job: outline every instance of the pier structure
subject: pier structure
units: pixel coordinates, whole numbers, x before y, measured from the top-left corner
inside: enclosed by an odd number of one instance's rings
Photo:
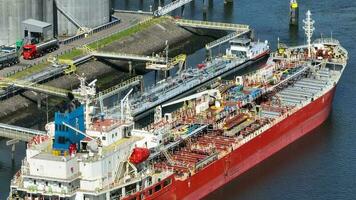
[[[153,12],[153,15],[156,17],[162,16],[168,14],[168,13],[181,7],[181,14],[185,13],[184,12],[185,6],[186,4],[194,2],[194,0],[171,0],[173,1],[163,6],[159,6],[157,10]],[[206,11],[206,8],[213,2],[210,0],[202,0],[203,4],[204,12]],[[229,4],[233,3],[233,0],[224,0],[224,4]],[[161,3],[161,1],[158,2]]]
[[[168,41],[166,41],[166,47],[164,51],[165,55],[165,57],[159,56],[158,55],[154,56],[150,56],[134,54],[125,53],[109,52],[100,52],[88,49],[88,53],[92,56],[96,58],[108,59],[115,60],[124,60],[128,61],[130,74],[131,74],[135,71],[133,64],[134,61],[142,62],[146,62],[146,69],[155,70],[156,72],[159,71],[163,71],[164,73],[164,78],[167,78],[168,74],[168,71],[172,69],[178,65],[179,67],[179,71],[181,71],[185,66],[185,61],[187,56],[185,54],[181,54],[173,58],[169,58],[169,48]]]
[[[162,57],[156,56],[149,56],[133,54],[124,53],[110,52],[93,52],[91,55],[97,58],[101,58],[117,60],[126,60],[135,61],[150,62],[165,63],[166,61],[166,59]]]
[[[82,96],[78,93],[63,89],[36,83],[21,80],[9,79],[4,79],[4,78],[0,80],[1,85],[6,87],[16,87],[22,89],[29,90],[35,92],[37,99],[38,107],[40,107],[42,98],[42,94],[49,96],[54,96],[63,98],[67,98],[69,93],[73,94],[75,98],[81,100]],[[112,87],[102,91],[97,94],[94,98],[94,100],[98,100],[100,104],[103,104],[103,100],[111,96],[119,94],[122,91],[135,86],[139,84],[142,91],[143,89],[143,76],[136,76],[132,78],[122,82]]]
[[[212,49],[235,38],[240,37],[251,32],[251,30],[249,26],[248,25],[227,23],[218,22],[202,21],[194,20],[176,19],[176,22],[179,26],[200,29],[220,30],[223,31],[232,31],[231,33],[223,37],[211,42],[207,44],[206,45],[205,47],[207,51],[207,57],[210,59],[212,56]]]
[[[117,60],[124,60],[128,61],[129,68],[129,72],[130,74],[134,74],[135,68],[133,64],[133,61],[146,62],[163,63],[166,63],[166,58],[161,57],[157,56],[149,56],[133,54],[124,53],[110,52],[94,52],[90,54],[96,58],[106,59]]]
[[[219,22],[204,21],[194,20],[180,19],[176,19],[175,21],[179,26],[186,27],[201,29],[207,29],[216,30],[229,31],[248,30],[249,30],[249,26],[248,25],[240,24],[227,23]]]
[[[17,126],[0,123],[0,137],[2,137],[10,139],[15,139],[19,141],[29,142],[34,136],[41,135],[45,135],[47,134],[43,131],[40,131],[32,129],[25,128]]]
[[[11,139],[6,142],[6,146],[11,146],[11,160],[14,161],[14,155],[16,147],[16,144],[20,141],[27,142],[31,141],[33,137],[38,136],[45,136],[46,132],[17,126],[0,123],[0,137]]]
[[[184,5],[193,1],[194,0],[175,0],[168,4],[163,6],[164,7],[159,7],[158,10],[154,11],[154,16],[157,17],[165,15],[174,10],[180,7],[182,7],[182,12],[183,14],[184,6]]]

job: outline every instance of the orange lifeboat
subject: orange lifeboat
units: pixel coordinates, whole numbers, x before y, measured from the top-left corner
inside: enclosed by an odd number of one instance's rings
[[[135,147],[133,150],[133,151],[129,159],[130,162],[134,164],[138,164],[144,161],[149,157],[150,153],[150,151],[146,148],[141,148]]]

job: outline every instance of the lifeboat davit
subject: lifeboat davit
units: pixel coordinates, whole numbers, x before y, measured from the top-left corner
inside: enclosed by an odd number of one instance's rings
[[[150,151],[146,148],[141,148],[135,147],[133,150],[133,151],[129,159],[130,162],[134,164],[138,164],[144,161],[149,157],[150,153]]]

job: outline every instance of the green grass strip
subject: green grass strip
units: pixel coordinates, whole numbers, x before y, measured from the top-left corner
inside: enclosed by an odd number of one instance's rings
[[[153,18],[149,20],[135,25],[129,28],[114,34],[106,38],[99,40],[88,45],[90,49],[99,49],[121,39],[125,37],[130,36],[146,29],[153,25],[157,24],[168,18],[166,17],[161,17],[159,18]]]
[[[34,73],[40,72],[41,71],[47,67],[48,67],[49,63],[47,62],[43,62],[45,63],[41,63],[28,68],[23,70],[24,71],[20,71],[14,74],[9,76],[9,78],[11,78],[18,79],[23,78],[30,75]]]
[[[59,56],[58,58],[61,59],[68,60],[72,60],[83,55],[85,53],[80,49],[73,49],[73,50],[64,54]]]

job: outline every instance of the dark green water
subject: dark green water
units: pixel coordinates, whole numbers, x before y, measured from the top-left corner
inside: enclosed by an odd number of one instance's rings
[[[334,101],[333,110],[328,120],[321,126],[308,135],[297,141],[224,187],[212,193],[205,199],[252,199],[256,200],[277,199],[343,199],[356,200],[356,110],[355,106],[356,88],[356,81],[354,77],[356,73],[354,56],[356,52],[355,44],[356,34],[356,0],[324,0],[316,1],[299,0],[300,10],[300,18],[304,18],[304,13],[308,8],[312,11],[316,29],[314,36],[328,36],[332,33],[333,37],[338,39],[349,52],[350,60],[347,68],[338,86]],[[185,18],[201,20],[205,19],[218,21],[249,24],[255,29],[257,38],[270,41],[272,48],[276,47],[277,38],[288,44],[304,44],[304,34],[302,28],[295,30],[289,29],[289,0],[261,0],[257,1],[241,0],[235,0],[233,5],[225,6],[222,0],[208,0],[211,6],[207,10],[207,14],[203,14],[202,0],[196,0],[195,4],[187,4],[184,14]],[[4,199],[8,192],[9,182],[12,176],[19,167],[25,151],[24,145],[17,146],[15,163],[11,163],[10,154],[10,148],[5,146],[5,142],[3,139],[0,143],[0,200]],[[158,0],[117,0],[115,7],[119,9],[149,10],[149,4],[158,5]],[[189,57],[188,61],[192,66],[198,63],[205,57],[205,50],[200,50]],[[180,12],[174,12],[174,16]]]

